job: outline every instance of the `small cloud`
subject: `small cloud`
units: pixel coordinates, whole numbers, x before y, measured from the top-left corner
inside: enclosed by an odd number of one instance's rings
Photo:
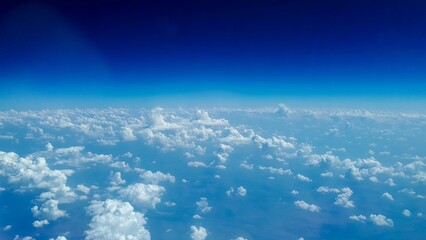
[[[297,200],[299,201],[295,201],[294,204],[298,207],[304,210],[310,211],[313,212],[318,212],[320,211],[320,207],[317,207],[319,206],[313,204],[309,204],[302,200]]]
[[[410,217],[411,216],[411,212],[407,209],[403,210],[402,214],[406,217]]]
[[[197,168],[202,167],[206,167],[208,166],[204,163],[199,161],[190,161],[192,162],[188,162],[187,165],[189,167],[193,167]]]
[[[385,180],[385,184],[386,184],[393,187],[393,186],[397,186],[396,185],[394,182],[392,178],[389,178],[386,182]]]
[[[383,193],[381,197],[388,200],[393,201],[394,201],[394,199],[392,195],[390,193],[386,192],[384,193]]]
[[[326,173],[321,173],[321,177],[333,177],[333,173],[331,172],[324,172]]]
[[[247,192],[245,188],[243,186],[239,186],[237,189],[237,192],[239,196],[246,196]]]
[[[293,195],[297,195],[300,193],[296,190],[292,190],[291,193]]]
[[[338,194],[334,203],[335,204],[341,206],[345,208],[350,208],[355,207],[354,202],[349,199],[353,192],[350,188],[346,187],[341,189],[342,193]]]
[[[44,225],[48,225],[49,224],[48,220],[45,219],[40,221],[38,220],[34,221],[32,225],[37,228],[40,228],[44,226]]]
[[[3,229],[3,231],[9,231],[12,227],[12,225],[6,225]]]
[[[207,213],[211,211],[212,209],[211,205],[210,207],[208,201],[206,197],[201,197],[199,201],[196,202],[196,204],[198,208],[198,210],[202,212],[203,213]]]
[[[375,225],[380,226],[386,226],[393,227],[394,225],[393,220],[381,214],[375,215],[377,214],[371,214],[369,218]]]
[[[355,221],[364,222],[367,220],[367,217],[363,215],[353,215],[349,217],[350,219]]]
[[[298,173],[296,177],[299,181],[306,182],[311,182],[313,181],[309,178],[303,175],[299,174]]]
[[[192,240],[202,240],[206,239],[208,235],[207,230],[203,227],[201,227],[191,226],[191,235],[190,235]]]

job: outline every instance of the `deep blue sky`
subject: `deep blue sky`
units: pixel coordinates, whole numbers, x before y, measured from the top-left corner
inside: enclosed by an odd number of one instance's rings
[[[319,1],[250,0],[138,1],[98,0],[34,1],[1,0],[0,7],[0,94],[20,96],[29,93],[81,96],[91,95],[124,96],[208,92],[214,91],[247,95],[360,95],[377,96],[386,95],[409,96],[426,96],[426,1],[393,1],[351,0]]]

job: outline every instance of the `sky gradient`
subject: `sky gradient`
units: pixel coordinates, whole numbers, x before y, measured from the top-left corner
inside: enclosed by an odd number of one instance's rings
[[[422,98],[426,95],[426,40],[426,3],[422,1],[233,1],[121,1],[110,0],[96,1],[13,1],[8,0],[0,2],[0,66],[0,96],[11,101],[29,96],[110,97],[114,98],[202,94],[209,93],[232,94],[253,97],[289,96],[314,97],[344,96]]]

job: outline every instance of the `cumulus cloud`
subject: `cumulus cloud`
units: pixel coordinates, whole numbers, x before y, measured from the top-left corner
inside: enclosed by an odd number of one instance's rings
[[[110,184],[114,186],[116,186],[121,185],[126,183],[126,181],[122,179],[121,173],[120,172],[116,172],[110,176]]]
[[[208,201],[206,197],[201,197],[199,201],[196,202],[197,207],[199,211],[203,213],[207,213],[211,211],[212,209],[211,205],[210,207]]]
[[[246,196],[247,192],[247,191],[243,186],[239,186],[237,189],[237,192],[239,196]]]
[[[229,196],[233,195],[233,193],[238,196],[242,196],[242,197],[247,195],[247,191],[243,186],[239,186],[236,191],[235,191],[233,187],[230,187],[226,192],[227,196]]]
[[[270,166],[268,167],[261,166],[257,167],[261,170],[266,171],[268,171],[273,174],[284,175],[291,175],[294,173],[289,169],[275,168]]]
[[[47,225],[50,223],[45,219],[43,220],[38,221],[40,220],[38,220],[34,221],[32,225],[37,228],[44,227],[42,226]]]
[[[165,191],[164,187],[158,185],[150,184],[137,183],[124,188],[119,190],[118,192],[122,198],[123,198],[138,206],[146,208],[155,208],[156,204],[161,203],[161,197]]]
[[[411,216],[411,212],[407,209],[404,209],[402,213],[405,217],[410,217]]]
[[[386,192],[384,193],[383,193],[381,197],[388,200],[393,201],[394,201],[394,199],[392,195],[390,193]]]
[[[208,166],[204,163],[199,161],[191,161],[187,163],[187,166],[192,167],[198,168],[201,167],[206,167]]]
[[[309,178],[300,174],[297,174],[296,178],[300,181],[305,182],[311,182],[313,181]]]
[[[394,225],[394,223],[392,219],[388,218],[385,216],[381,214],[371,214],[369,218],[375,225],[380,226],[386,226],[393,227]]]
[[[130,203],[109,199],[105,201],[94,201],[88,208],[88,213],[92,218],[88,228],[90,229],[85,232],[86,240],[108,239],[115,240],[129,239],[150,240],[151,238],[149,231],[145,227],[147,222],[143,213],[136,212]]]
[[[7,226],[3,227],[3,231],[10,231],[8,230],[12,229],[12,225],[5,225]]]
[[[64,236],[59,236],[54,239],[52,238],[48,239],[50,240],[66,240],[68,239]]]
[[[304,210],[305,210],[313,212],[318,212],[320,211],[320,207],[317,207],[319,206],[313,204],[309,204],[302,200],[298,200],[294,202],[295,205],[300,208]]]
[[[85,186],[81,184],[80,184],[78,185],[77,186],[77,190],[78,190],[83,193],[87,195],[88,194],[90,193],[90,188]]]
[[[207,230],[203,227],[201,227],[191,226],[191,233],[190,235],[192,240],[202,240],[206,239],[208,235]]]
[[[322,178],[323,177],[333,177],[333,173],[331,172],[325,172],[320,174]]]
[[[175,177],[173,176],[169,173],[165,174],[159,171],[154,172],[150,171],[144,171],[140,176],[146,183],[157,184],[163,181],[168,181],[172,183],[176,182],[175,181]]]
[[[346,187],[341,189],[342,193],[338,194],[334,203],[335,204],[346,208],[350,208],[355,207],[354,202],[349,199],[353,192],[350,188]]]
[[[66,185],[67,181],[67,176],[64,171],[56,170],[52,170],[48,165],[45,158],[39,157],[34,158],[33,156],[21,157],[15,153],[11,152],[8,153],[4,152],[0,152],[0,175],[4,175],[7,176],[9,182],[18,186],[22,190],[41,189],[48,190],[40,196],[41,199],[54,198],[62,202],[73,202],[76,198],[76,194]]]
[[[317,192],[324,193],[340,193],[340,190],[335,188],[331,188],[327,186],[319,186],[321,187],[317,188]]]
[[[59,218],[67,216],[66,212],[64,210],[60,210],[58,207],[58,201],[56,200],[51,199],[43,203],[41,207],[35,206],[31,209],[34,216],[42,218],[49,220],[55,220]]]
[[[364,222],[367,220],[367,217],[363,215],[353,215],[349,217],[350,219],[355,221]]]
[[[133,141],[137,140],[137,137],[134,135],[133,131],[130,127],[126,126],[127,127],[123,127],[122,132],[121,131],[122,135],[124,141]]]
[[[395,184],[393,179],[391,178],[389,178],[389,179],[385,181],[385,185],[386,184],[393,187],[394,186],[396,186],[396,184]]]

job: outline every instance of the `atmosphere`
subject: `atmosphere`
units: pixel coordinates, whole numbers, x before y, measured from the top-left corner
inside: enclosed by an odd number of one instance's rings
[[[186,1],[123,1],[110,0],[72,1],[21,1],[3,0],[0,4],[0,61],[1,97],[22,97],[27,94],[86,96],[124,96],[141,97],[174,94],[216,92],[254,96],[326,96],[330,95],[347,96],[373,96],[424,97],[426,93],[426,31],[426,3],[422,1],[244,1],[210,1],[206,0]]]
[[[0,0],[0,240],[353,240],[426,240],[426,0],[73,0]]]

